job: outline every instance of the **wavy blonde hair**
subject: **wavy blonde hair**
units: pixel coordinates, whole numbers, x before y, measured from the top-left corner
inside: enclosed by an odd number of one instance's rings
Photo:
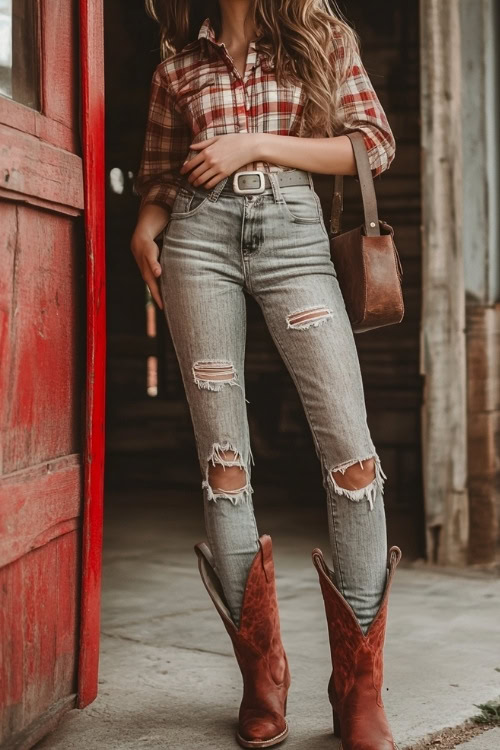
[[[299,82],[304,86],[306,93],[302,122],[301,134],[313,137],[333,136],[342,131],[343,124],[338,115],[338,92],[349,71],[355,55],[360,52],[358,34],[349,26],[334,0],[254,0],[250,10],[257,37],[256,47],[269,56],[274,56],[275,73],[278,83]],[[209,15],[217,38],[221,31],[221,15],[218,0],[145,0],[146,11],[160,26],[160,52],[162,60],[179,51],[186,45],[196,39],[202,22]]]

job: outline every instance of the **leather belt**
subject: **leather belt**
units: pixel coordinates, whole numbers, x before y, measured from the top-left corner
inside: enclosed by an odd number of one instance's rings
[[[243,195],[248,194],[256,194],[261,193],[266,189],[271,188],[271,183],[268,173],[261,170],[254,171],[237,171],[232,173],[228,178],[222,192],[228,191]],[[300,185],[309,185],[309,174],[306,170],[292,169],[287,170],[283,170],[272,172],[277,176],[279,186],[282,187]]]

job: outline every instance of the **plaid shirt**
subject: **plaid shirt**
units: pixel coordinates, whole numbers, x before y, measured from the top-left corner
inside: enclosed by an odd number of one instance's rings
[[[278,85],[274,74],[273,59],[257,51],[254,40],[249,41],[245,70],[242,78],[223,43],[217,43],[210,18],[206,18],[200,27],[198,38],[157,66],[152,77],[148,118],[140,167],[133,184],[135,192],[141,196],[140,209],[146,203],[158,204],[171,211],[181,177],[178,171],[183,162],[199,152],[189,148],[191,143],[228,133],[244,133],[265,132],[280,135],[299,135],[305,94],[303,86],[290,83]],[[357,57],[340,92],[339,100],[345,133],[358,130],[363,133],[374,177],[389,167],[394,157],[395,143],[390,126],[360,58]],[[238,169],[272,171],[287,170],[288,166],[259,161],[244,165]],[[344,51],[340,49],[335,53],[341,58]]]

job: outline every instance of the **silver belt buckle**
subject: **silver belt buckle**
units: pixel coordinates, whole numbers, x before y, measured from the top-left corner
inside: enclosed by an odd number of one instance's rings
[[[233,189],[235,193],[244,195],[250,193],[260,193],[264,192],[265,188],[265,175],[263,171],[259,170],[253,171],[241,171],[236,173],[233,177]],[[258,188],[240,188],[238,184],[238,180],[241,175],[259,175],[260,183]]]

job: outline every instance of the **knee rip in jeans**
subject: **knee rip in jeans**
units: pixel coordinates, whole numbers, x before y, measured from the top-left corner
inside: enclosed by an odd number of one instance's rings
[[[233,365],[230,361],[212,360],[200,360],[193,363],[192,370],[194,381],[199,388],[214,391],[219,391],[226,385],[242,387],[236,380],[236,373]]]
[[[358,502],[366,498],[369,502],[370,510],[374,510],[374,503],[378,490],[383,494],[384,482],[387,477],[382,469],[379,456],[376,453],[360,459],[353,459],[333,468],[326,473],[333,486],[333,490],[339,495],[344,495],[353,501]],[[363,462],[374,458],[375,470],[375,475],[371,482],[363,487],[355,489],[348,489],[338,484],[334,476],[334,472],[340,471],[343,475],[349,467],[359,463],[364,470]]]
[[[313,306],[288,314],[286,318],[287,328],[299,329],[302,330],[307,329],[313,326],[316,327],[325,322],[333,316],[332,310],[325,306]]]
[[[241,453],[227,442],[223,444],[219,443],[214,444],[210,455],[207,460],[206,477],[201,486],[207,491],[207,500],[212,500],[216,502],[218,498],[224,498],[229,500],[235,505],[241,502],[248,502],[253,491],[250,483],[248,469],[242,457]],[[211,481],[218,484],[213,488]],[[251,449],[249,458],[252,459]],[[244,485],[240,485],[244,478]],[[230,471],[225,471],[227,466]]]

